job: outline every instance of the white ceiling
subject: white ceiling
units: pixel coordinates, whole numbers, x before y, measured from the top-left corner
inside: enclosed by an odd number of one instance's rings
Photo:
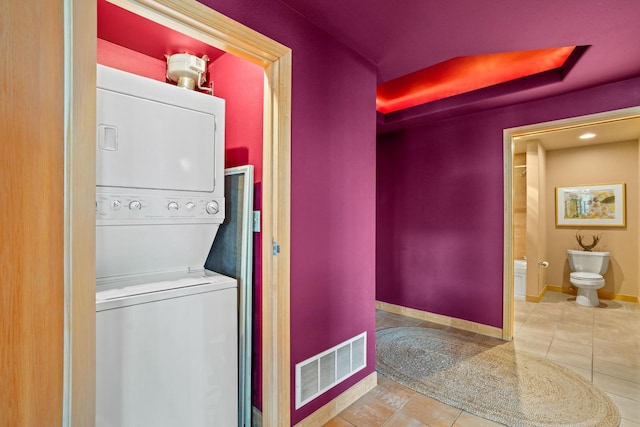
[[[634,117],[621,120],[595,124],[585,125],[564,129],[527,135],[519,138],[515,138],[515,142],[514,153],[521,153],[526,151],[526,142],[531,141],[538,141],[548,151],[590,145],[636,140],[640,140],[640,117]],[[586,140],[579,139],[579,136],[585,133],[595,133],[596,137]]]

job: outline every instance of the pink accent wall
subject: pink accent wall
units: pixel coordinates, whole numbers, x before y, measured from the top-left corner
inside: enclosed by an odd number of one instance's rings
[[[145,55],[138,52],[98,38],[97,55],[97,63],[121,70],[156,80],[166,82],[166,62],[162,60]]]
[[[214,95],[226,99],[226,116],[225,167],[232,167],[250,164],[254,165],[254,183],[262,183],[263,126],[263,111],[264,69],[250,62],[238,58],[230,54],[225,54],[209,65],[209,73],[214,85]]]
[[[209,66],[210,77],[214,84],[214,95],[226,100],[225,168],[248,165],[254,165],[254,210],[261,211],[262,203],[261,187],[262,183],[263,139],[263,112],[264,70],[258,66],[229,54],[224,54]],[[253,405],[260,409],[262,408],[262,362],[261,353],[262,285],[261,250],[262,238],[261,233],[254,233],[253,306],[254,325],[253,330]]]
[[[225,53],[205,43],[128,11],[106,0],[97,0],[97,32],[98,38],[118,45],[125,46],[130,49],[156,59],[164,60],[165,56],[177,53],[188,53],[200,57],[207,55],[212,62]]]
[[[292,82],[291,213],[291,368],[292,424],[297,423],[375,370],[375,133],[376,119],[375,104],[376,70],[374,66],[279,1],[273,0],[200,0],[206,5],[291,48],[293,52]],[[367,368],[295,411],[294,398],[294,365],[365,331],[368,335]]]
[[[554,97],[430,123],[425,126],[379,135],[377,145],[377,257],[376,298],[381,301],[502,328],[503,245],[503,129],[640,105],[640,78],[637,78]]]

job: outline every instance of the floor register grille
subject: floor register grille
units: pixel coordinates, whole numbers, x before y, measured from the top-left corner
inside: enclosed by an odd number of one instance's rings
[[[296,410],[331,388],[366,367],[366,332],[363,333],[333,347],[302,362],[296,364],[295,376],[296,394]]]

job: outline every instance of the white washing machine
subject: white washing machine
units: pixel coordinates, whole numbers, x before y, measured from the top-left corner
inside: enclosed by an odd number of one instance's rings
[[[96,427],[121,427],[236,426],[237,401],[235,385],[237,381],[236,322],[237,314],[235,310],[237,295],[235,280],[219,275],[214,275],[203,280],[191,279],[128,287],[121,290],[106,291],[98,294],[96,323],[97,349],[96,394],[97,398]]]
[[[237,426],[237,280],[204,269],[204,264],[217,231],[224,218],[224,100],[98,65],[97,115],[98,119],[96,179],[96,426],[101,427],[172,427]]]

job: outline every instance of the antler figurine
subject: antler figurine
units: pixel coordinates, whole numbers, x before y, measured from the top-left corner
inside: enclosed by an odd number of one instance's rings
[[[580,235],[580,234],[579,230],[576,234],[576,238],[580,247],[582,247],[584,251],[586,251],[591,252],[595,247],[598,243],[600,239],[600,236],[592,235],[592,243],[589,245],[584,244],[583,241],[584,236]]]

